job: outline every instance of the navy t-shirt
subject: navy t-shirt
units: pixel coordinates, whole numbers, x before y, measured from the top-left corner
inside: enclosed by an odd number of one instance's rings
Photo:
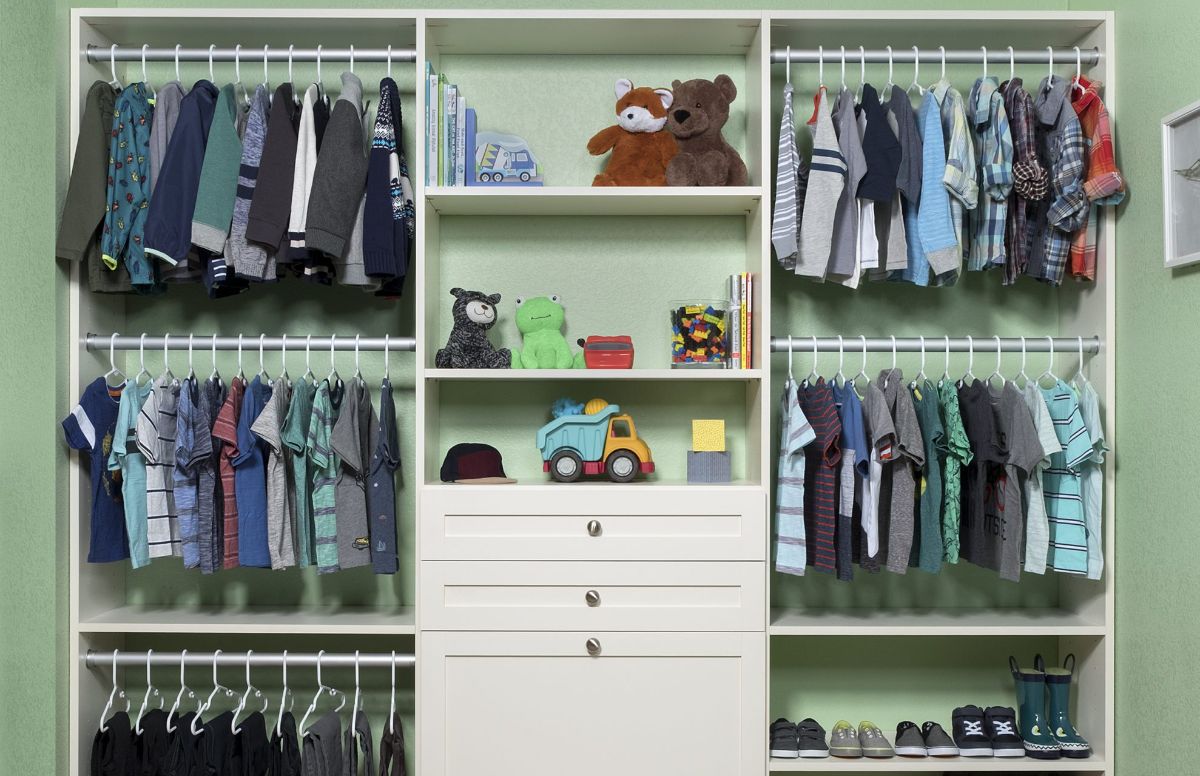
[[[255,376],[246,388],[237,427],[238,454],[232,461],[235,472],[235,494],[238,511],[238,553],[240,566],[271,568],[267,525],[267,510],[265,464],[266,445],[250,428],[264,408],[271,395],[271,387],[262,380],[260,376]]]
[[[87,560],[92,563],[121,561],[130,558],[120,483],[113,478],[118,472],[110,471],[107,466],[117,419],[122,387],[109,388],[104,377],[99,377],[86,387],[78,403],[62,422],[65,440],[72,449],[89,451],[91,459],[91,489],[90,542]]]

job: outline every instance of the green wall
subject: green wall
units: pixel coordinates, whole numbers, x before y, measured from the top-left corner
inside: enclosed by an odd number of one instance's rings
[[[1117,696],[1119,772],[1190,772],[1194,766],[1188,721],[1200,683],[1200,672],[1180,667],[1179,659],[1200,633],[1193,614],[1200,592],[1191,549],[1200,539],[1200,524],[1191,517],[1200,494],[1200,480],[1178,476],[1161,451],[1179,445],[1185,386],[1200,376],[1200,366],[1176,349],[1188,344],[1200,272],[1162,270],[1158,118],[1193,99],[1200,81],[1192,53],[1200,9],[1185,0],[1035,3],[946,1],[909,3],[861,2],[859,8],[893,8],[1085,10],[1116,7],[1120,108],[1117,120],[1118,151],[1132,194],[1122,209],[1119,233],[1118,371],[1120,447],[1109,464],[1119,467]],[[50,258],[67,148],[65,103],[67,4],[64,0],[5,0],[0,8],[0,95],[6,108],[0,121],[8,150],[6,184],[0,192],[0,229],[7,272],[0,289],[0,356],[19,382],[18,394],[0,416],[0,522],[8,555],[0,575],[0,773],[65,771],[66,577],[62,564],[67,529],[56,524],[54,499],[60,497],[65,468],[56,425],[69,399],[51,388],[63,367],[63,273]],[[691,3],[658,0],[661,7],[831,8],[833,3],[752,1]],[[348,3],[261,0],[262,6],[396,6],[394,1]],[[426,7],[545,7],[547,3],[502,1],[487,3],[420,3]],[[645,2],[572,2],[573,7],[645,7]],[[120,6],[195,5],[155,0]],[[206,5],[240,7],[243,3],[215,2]],[[1135,392],[1145,384],[1153,399]]]

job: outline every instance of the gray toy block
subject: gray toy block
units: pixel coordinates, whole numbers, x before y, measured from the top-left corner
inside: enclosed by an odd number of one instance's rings
[[[691,483],[722,483],[731,481],[731,464],[728,452],[704,451],[689,451],[687,455],[687,480]]]

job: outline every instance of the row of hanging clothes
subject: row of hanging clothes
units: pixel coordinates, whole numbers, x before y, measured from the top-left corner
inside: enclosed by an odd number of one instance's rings
[[[988,49],[981,47],[982,73],[963,95],[946,77],[944,46],[940,79],[927,88],[920,84],[919,49],[913,46],[914,79],[907,89],[893,83],[892,50],[888,45],[888,79],[881,93],[867,81],[865,51],[860,47],[861,74],[857,94],[845,84],[846,48],[842,46],[840,89],[832,97],[825,86],[823,47],[812,115],[806,121],[812,152],[803,159],[796,134],[790,48],[780,127],[772,231],[774,254],[784,269],[804,278],[858,288],[863,281],[893,281],[925,286],[953,286],[964,271],[996,270],[1006,287],[1025,277],[1058,286],[1066,276],[1082,281],[1095,281],[1101,208],[1122,202],[1126,184],[1116,164],[1111,122],[1101,96],[1102,84],[1083,76],[1078,46],[1074,78],[1055,75],[1053,49],[1049,49],[1049,72],[1031,94],[1016,74],[1010,46],[1010,77],[1003,82],[989,72]]]
[[[341,91],[333,103],[322,82],[319,46],[316,80],[300,93],[293,83],[290,57],[287,82],[270,89],[267,46],[263,48],[263,81],[250,89],[242,82],[239,44],[234,82],[217,87],[209,47],[209,76],[184,89],[176,46],[176,78],[156,90],[149,83],[143,46],[142,81],[123,86],[116,74],[116,45],[110,48],[111,80],[92,83],[86,98],[56,249],[58,258],[86,261],[90,289],[97,292],[158,294],[174,283],[203,283],[210,298],[233,296],[255,285],[293,277],[316,283],[355,286],[381,297],[399,298],[414,254],[415,205],[402,138],[400,95],[388,61],[388,74],[379,82],[379,102],[372,122],[351,52],[350,69],[341,74]]]
[[[91,748],[90,773],[94,776],[154,774],[164,776],[298,776],[303,773],[324,776],[356,776],[363,773],[384,776],[406,776],[404,729],[396,705],[396,653],[391,653],[391,688],[389,708],[380,737],[375,738],[364,706],[365,694],[360,683],[358,651],[354,653],[354,692],[347,711],[348,694],[325,683],[322,674],[323,650],[316,657],[316,692],[298,724],[293,714],[295,694],[288,685],[288,652],[282,654],[282,689],[273,714],[269,696],[251,683],[252,650],[245,653],[245,689],[240,693],[220,683],[217,671],[222,649],[212,654],[212,690],[204,698],[187,686],[185,672],[189,652],[184,649],[179,658],[179,689],[168,709],[167,694],[153,684],[150,670],[155,650],[145,652],[146,690],[136,714],[131,719],[132,700],[118,682],[119,650],[112,652],[112,686]],[[343,731],[343,715],[349,719]]]
[[[1047,369],[1034,379],[1025,374],[1024,338],[1019,372],[1011,379],[1003,377],[999,337],[995,338],[996,368],[982,380],[973,375],[974,343],[966,372],[956,381],[950,376],[948,339],[944,373],[936,380],[925,375],[925,338],[921,338],[921,365],[915,377],[908,381],[897,366],[894,337],[891,366],[868,378],[865,340],[861,370],[853,378],[844,377],[841,349],[837,372],[827,381],[818,370],[815,338],[811,372],[798,382],[792,374],[792,341],[788,337],[788,374],[782,397],[775,519],[777,572],[803,576],[809,567],[850,582],[856,564],[862,572],[904,574],[912,567],[934,575],[962,560],[997,572],[1002,580],[1019,581],[1022,572],[1041,575],[1049,571],[1099,580],[1103,570],[1103,466],[1106,447],[1098,394],[1083,372],[1083,339],[1079,340],[1080,369],[1069,382],[1053,373],[1053,339]]]
[[[389,363],[390,337],[382,338],[385,360],[377,413],[359,365],[358,335],[355,339],[355,372],[347,382],[340,379],[334,355],[337,337],[330,337],[330,373],[322,379],[314,375],[306,346],[306,372],[294,381],[287,372],[284,336],[281,373],[271,378],[264,363],[263,335],[259,337],[259,372],[248,379],[242,369],[241,334],[238,338],[238,372],[226,385],[216,364],[216,337],[212,341],[212,371],[205,380],[192,367],[192,337],[188,338],[188,373],[175,377],[168,362],[171,335],[163,337],[163,372],[156,378],[146,368],[143,333],[139,341],[140,373],[128,379],[114,361],[115,333],[109,340],[110,371],[92,381],[62,424],[66,444],[90,457],[91,495],[89,563],[129,562],[135,570],[157,559],[176,558],[204,574],[241,567],[278,569],[313,566],[320,575],[369,565],[376,574],[394,574],[398,571],[396,479],[401,457]]]

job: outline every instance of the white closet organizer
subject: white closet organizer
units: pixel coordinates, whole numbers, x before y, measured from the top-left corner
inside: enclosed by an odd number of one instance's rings
[[[936,79],[936,49],[988,47],[992,70],[1007,73],[1007,46],[1099,49],[1086,73],[1106,83],[1105,101],[1117,119],[1112,13],[548,11],[78,9],[72,14],[70,84],[72,142],[88,85],[110,77],[107,56],[88,61],[86,48],[242,48],[257,81],[263,44],[273,50],[416,49],[416,63],[393,65],[405,102],[405,142],[417,198],[417,257],[400,308],[365,305],[340,293],[284,300],[262,288],[246,299],[210,303],[186,292],[171,301],[91,295],[78,267],[69,279],[69,395],[107,369],[107,352],[82,347],[87,333],[283,331],[292,334],[415,336],[416,354],[392,357],[406,469],[400,495],[401,575],[383,582],[365,575],[317,583],[298,572],[213,576],[198,597],[182,595],[200,576],[165,563],[143,572],[86,563],[88,494],[85,470],[72,461],[64,519],[69,521],[71,773],[85,772],[93,726],[110,688],[106,671],[84,668],[88,649],[232,649],[415,652],[416,733],[409,736],[421,776],[495,774],[605,774],[760,776],[771,771],[1059,771],[1113,774],[1113,457],[1106,466],[1105,577],[1101,582],[1056,577],[1010,587],[962,568],[935,578],[862,581],[874,607],[820,579],[782,580],[770,571],[773,432],[783,363],[770,357],[769,334],[932,334],[954,318],[952,335],[1100,337],[1105,347],[1088,361],[1090,378],[1102,395],[1108,441],[1114,447],[1115,217],[1105,214],[1095,284],[999,289],[971,280],[947,290],[874,289],[851,293],[798,282],[775,269],[769,227],[783,67],[771,58],[780,48],[848,50],[847,80],[857,81],[857,49],[921,50],[923,81]],[[593,189],[585,135],[543,145],[548,186],[528,189],[427,187],[420,142],[426,60],[476,97],[493,78],[570,65],[572,77],[605,85],[630,74],[647,82],[730,73],[739,87],[726,133],[748,164],[750,185],[738,189]],[[849,662],[868,654],[921,680],[903,685],[916,713],[947,722],[952,704],[1013,702],[1004,653],[1078,654],[1076,721],[1095,751],[1083,761],[767,761],[768,715],[814,716],[828,728],[841,713],[836,682],[862,707],[850,713],[887,725],[900,691],[886,682],[864,689]],[[440,370],[432,367],[449,328],[451,286],[518,292],[503,285],[508,260],[571,300],[597,289],[604,303],[618,306],[639,346],[634,370],[602,372]],[[549,484],[531,440],[551,401],[563,395],[601,396],[628,406],[655,452],[656,477],[632,484]],[[720,295],[722,277],[745,270],[755,274],[754,370],[669,371],[665,311],[673,298]],[[735,481],[726,485],[687,485],[683,452],[654,442],[657,429],[681,435],[689,419],[709,416],[723,407]],[[441,484],[438,466],[449,445],[474,439],[499,445],[515,485],[466,487]],[[601,242],[616,227],[675,239],[682,247],[635,266]],[[537,125],[575,127],[556,101],[523,105]],[[816,86],[815,65],[792,65],[799,116]],[[938,707],[956,688],[939,687],[938,655],[955,656],[953,676],[970,695]],[[681,274],[685,261],[712,286],[671,290],[661,274]],[[570,310],[572,334],[611,329],[607,320]],[[885,291],[910,302],[905,321],[880,302]],[[605,125],[607,107],[588,108],[588,134]],[[888,606],[916,591],[926,592],[933,605]],[[356,69],[369,89],[384,65],[363,63]],[[1019,65],[1027,84],[1044,76],[1046,66]],[[963,63],[949,74],[974,80],[980,66]],[[127,82],[140,76],[140,64],[117,62]],[[311,79],[312,65],[297,62],[297,83]],[[835,83],[837,59],[828,55],[825,82]],[[283,78],[287,65],[271,60],[272,82]],[[185,83],[208,68],[183,64]],[[1058,75],[1074,72],[1074,58],[1061,57]],[[407,414],[401,373],[412,379]],[[344,65],[329,58],[326,82]],[[152,79],[165,82],[164,64],[155,64]],[[897,63],[898,84],[912,77]]]

